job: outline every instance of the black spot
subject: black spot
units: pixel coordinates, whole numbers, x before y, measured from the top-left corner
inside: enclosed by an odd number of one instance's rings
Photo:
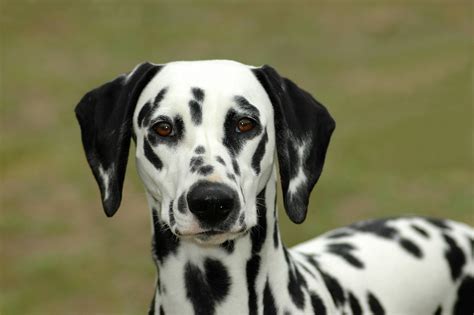
[[[235,182],[236,182],[236,178],[234,174],[228,173],[226,174],[229,179]]]
[[[236,160],[234,158],[232,161],[233,168],[236,175],[240,176],[240,168]]]
[[[175,219],[174,215],[173,206],[174,200],[171,200],[169,206],[169,217],[170,227],[173,227],[175,223]]]
[[[165,313],[162,304],[160,307],[160,315],[165,315]]]
[[[154,229],[154,234],[152,244],[152,251],[155,261],[159,261],[161,263],[171,254],[175,253],[179,245],[179,240],[171,232],[168,227],[167,227],[159,221],[157,209],[152,209],[152,217]]]
[[[160,90],[157,94],[154,100],[153,104],[154,106],[158,106],[159,104],[163,99],[167,91],[167,88],[164,88]]]
[[[256,279],[259,272],[260,262],[260,255],[254,255],[247,261],[246,268],[247,285],[248,293],[248,300],[249,314],[254,315],[258,314],[258,307],[256,289],[255,287],[256,283]]]
[[[346,243],[331,243],[333,244],[328,244],[327,249],[330,253],[337,255],[342,258],[351,265],[356,268],[360,269],[364,268],[364,264],[356,257],[354,255],[352,252],[355,248],[352,244]]]
[[[175,139],[175,142],[182,139],[184,136],[185,131],[184,122],[181,116],[180,115],[176,115],[174,118],[174,126],[175,134],[173,138],[174,141]]]
[[[449,230],[450,228],[446,223],[446,221],[444,220],[433,218],[424,218],[426,221],[435,226],[443,230]]]
[[[210,286],[210,290],[215,301],[220,302],[224,300],[228,293],[230,288],[231,283],[229,275],[227,270],[225,266],[218,260],[208,258],[205,261],[204,265],[207,282]]]
[[[439,306],[437,306],[439,307],[435,310],[434,315],[441,315],[442,313],[442,309],[441,305]]]
[[[198,173],[203,176],[207,176],[211,174],[214,170],[213,166],[209,165],[205,165],[207,166],[203,166],[198,169]]]
[[[153,111],[154,111],[159,107],[159,103],[161,102],[165,95],[167,91],[167,88],[164,88],[159,91],[154,100],[152,105],[149,101],[142,107],[139,113],[137,120],[139,127],[146,126],[150,123],[151,116]]]
[[[362,314],[362,310],[359,302],[357,298],[350,292],[349,293],[349,303],[352,313],[352,315],[360,315]]]
[[[192,101],[189,101],[189,106],[191,114],[191,118],[194,124],[199,125],[202,123],[202,111],[201,104],[194,100],[190,100]]]
[[[430,236],[428,232],[426,230],[415,224],[411,224],[412,229],[416,231],[417,233],[426,238],[430,238]]]
[[[193,88],[191,89],[194,99],[197,100],[199,102],[203,102],[205,94],[203,90],[199,88]]]
[[[163,164],[161,160],[155,153],[146,139],[145,138],[143,146],[144,150],[144,155],[157,170],[161,170],[161,169],[163,166]]]
[[[204,146],[200,145],[201,146],[196,147],[194,152],[197,154],[203,154],[205,153],[205,149]]]
[[[194,99],[189,101],[189,106],[191,114],[191,118],[194,124],[199,125],[202,123],[202,103],[204,99],[204,91],[201,89],[197,88],[193,88],[191,89]]]
[[[256,150],[252,158],[252,166],[255,171],[257,175],[260,174],[261,168],[260,164],[264,156],[266,143],[268,142],[268,135],[265,128],[265,130],[262,137],[259,142]]]
[[[405,238],[401,237],[400,232],[395,228],[386,224],[392,219],[378,219],[376,220],[370,220],[356,223],[350,226],[349,227],[355,230],[363,232],[370,233],[374,234],[382,238],[397,241],[400,246],[404,249],[410,254],[418,258],[422,258],[422,253],[420,249],[416,244],[409,240]]]
[[[193,264],[188,262],[185,266],[185,281],[186,295],[193,305],[194,311],[196,315],[207,314],[211,315],[215,313],[215,305],[224,300],[228,293],[231,283],[229,275],[226,268],[220,261],[207,258],[204,263],[204,272],[201,271],[200,268]]]
[[[260,251],[265,241],[267,232],[266,208],[265,193],[265,187],[257,196],[257,225],[251,229],[250,234],[251,232],[252,252],[254,254],[258,254]]]
[[[326,308],[322,300],[316,293],[312,292],[310,295],[311,302],[313,309],[315,315],[326,315]]]
[[[236,96],[235,95],[234,100],[237,104],[240,110],[246,112],[244,113],[249,114],[256,117],[259,117],[259,110],[246,99],[245,97],[241,96]]]
[[[263,303],[263,314],[266,315],[273,315],[277,314],[277,310],[275,304],[275,300],[270,287],[269,284],[268,277],[266,283],[264,290]]]
[[[288,250],[284,247],[283,249],[284,255],[285,260],[288,266],[290,265],[290,261],[289,254]]]
[[[228,240],[221,244],[220,247],[224,249],[227,253],[231,254],[234,250],[235,244],[233,240]]]
[[[185,213],[187,209],[185,194],[186,193],[182,193],[179,198],[178,201],[178,211],[182,213]]]
[[[224,166],[226,166],[226,163],[225,162],[221,156],[217,156],[216,159],[216,161],[223,165]]]
[[[466,258],[463,252],[459,247],[453,238],[443,233],[443,236],[448,246],[448,247],[445,251],[445,258],[446,258],[450,268],[451,274],[453,281],[454,281],[460,276],[462,268],[466,262]]]
[[[399,233],[398,230],[394,228],[387,225],[387,219],[381,219],[379,220],[370,220],[356,223],[350,226],[350,228],[360,231],[374,234],[380,237],[388,239],[393,239],[400,234]]]
[[[196,156],[198,157],[192,157],[190,161],[190,169],[192,173],[196,172],[198,168],[204,164],[204,159],[200,156]]]
[[[339,232],[331,233],[331,234],[327,236],[327,238],[332,239],[342,238],[347,237],[353,236],[353,233],[351,233],[346,231],[343,231]]]
[[[276,249],[279,247],[279,243],[278,226],[278,222],[275,218],[274,227],[273,236],[275,250]]]
[[[411,241],[405,238],[400,238],[399,240],[399,244],[410,253],[416,257],[420,259],[423,255],[420,248],[415,244]]]
[[[296,265],[297,263],[300,269],[301,267],[305,272],[311,276],[316,280],[318,280],[317,277],[313,271],[311,270],[305,265],[296,261]]]
[[[318,270],[322,277],[324,282],[330,293],[335,305],[338,307],[343,306],[345,302],[344,290],[336,279],[324,271],[320,268],[319,264],[313,256],[309,255],[305,255],[307,261],[314,267]]]
[[[335,278],[324,272],[322,273],[321,273],[323,280],[325,283],[327,287],[336,306],[340,306],[344,305],[345,301],[344,292],[341,286],[337,280]]]
[[[473,297],[474,293],[474,278],[471,276],[466,276],[461,283],[458,289],[457,294],[457,299],[454,306],[454,315],[465,315],[469,314],[470,315],[474,314],[474,301]]]
[[[292,268],[289,265],[289,272],[288,291],[291,298],[296,307],[303,310],[305,305],[305,298],[303,290],[303,287],[306,288],[307,284],[304,278],[296,267]]]
[[[229,111],[227,112],[224,124],[224,135],[223,142],[224,146],[228,149],[229,153],[234,157],[240,152],[245,142],[257,136],[262,132],[262,128],[259,122],[258,118],[252,117],[256,122],[255,128],[250,131],[242,133],[236,131],[237,122],[243,117],[233,109],[229,109]]]
[[[239,217],[239,224],[242,225],[244,224],[245,217],[245,213],[241,213],[241,215]]]
[[[368,295],[368,301],[370,309],[374,315],[384,315],[385,313],[384,309],[379,301],[373,294],[369,292]]]
[[[137,121],[139,127],[142,127],[145,117],[149,116],[152,108],[152,106],[150,102],[147,102],[141,109],[138,116]]]

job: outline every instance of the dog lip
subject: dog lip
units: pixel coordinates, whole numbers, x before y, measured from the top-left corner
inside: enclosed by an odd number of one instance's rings
[[[211,229],[213,230],[208,230],[202,231],[195,233],[184,233],[180,231],[176,231],[175,234],[180,237],[189,238],[193,238],[206,239],[218,236],[226,235],[232,238],[234,238],[245,233],[245,228],[244,230],[240,229],[236,231],[229,231],[219,230]]]
[[[225,233],[227,232],[216,230],[208,230],[210,231],[206,231],[196,234],[196,236],[202,235],[207,236],[211,236]]]
[[[179,234],[180,236],[191,237],[207,236],[211,236],[223,234],[235,234],[232,232],[220,230],[216,230],[212,229],[214,230],[207,230],[195,233],[181,233]]]

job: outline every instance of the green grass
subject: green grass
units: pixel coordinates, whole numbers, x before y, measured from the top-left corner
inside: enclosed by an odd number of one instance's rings
[[[149,216],[141,186],[131,161],[129,165],[122,208],[111,221],[103,215],[96,186],[84,158],[73,108],[85,92],[146,60],[159,63],[174,60],[225,58],[257,65],[268,63],[312,93],[329,108],[337,122],[325,169],[312,197],[310,213],[306,222],[296,228],[280,210],[283,238],[289,246],[332,228],[365,218],[411,214],[447,217],[473,225],[473,157],[472,6],[469,1],[431,2],[385,1],[300,3],[292,5],[281,2],[202,2],[198,5],[165,3],[97,2],[22,1],[4,0],[1,4],[1,73],[0,82],[1,156],[0,281],[1,314],[143,314],[151,298],[155,273],[149,252]]]

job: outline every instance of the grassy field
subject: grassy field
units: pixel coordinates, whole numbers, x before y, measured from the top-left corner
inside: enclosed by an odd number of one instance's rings
[[[473,102],[472,5],[470,1],[343,1],[290,4],[282,2],[202,2],[198,5],[182,2],[162,4],[102,1],[23,1],[1,0],[1,50],[0,107],[1,129],[0,306],[0,314],[144,314],[151,298],[155,274],[150,254],[149,216],[142,188],[131,161],[126,181],[122,207],[113,219],[107,219],[102,211],[96,186],[85,161],[73,109],[84,93],[145,60],[161,63],[173,60],[224,58],[257,65],[268,63],[312,93],[329,108],[338,124],[330,147],[325,170],[312,196],[312,206],[307,221],[301,226],[291,225],[281,210],[283,237],[289,246],[330,229],[363,218],[415,214],[450,218],[473,224]]]

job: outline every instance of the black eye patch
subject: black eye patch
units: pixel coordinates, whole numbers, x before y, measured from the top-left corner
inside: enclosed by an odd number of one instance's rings
[[[161,101],[162,101],[166,94],[168,89],[169,88],[165,87],[158,92],[153,101],[148,101],[141,109],[138,115],[137,121],[139,127],[146,126],[148,126],[150,122],[152,113],[159,107]]]
[[[260,134],[262,130],[258,116],[258,110],[251,105],[246,108],[248,109],[239,112],[232,108],[227,112],[224,124],[224,134],[223,143],[227,148],[232,156],[237,156],[240,152],[245,142],[249,140],[254,138]],[[240,133],[236,132],[238,122],[241,118],[249,116],[256,122],[255,127],[251,130],[244,133]],[[256,110],[249,110],[251,106]]]
[[[158,122],[165,121],[171,124],[173,129],[173,135],[166,137],[161,137],[157,135],[153,128],[149,128],[147,134],[147,140],[154,146],[161,144],[166,144],[172,146],[174,146],[184,137],[185,131],[184,121],[180,115],[177,115],[172,119],[166,116],[160,116],[156,118],[152,121],[150,125],[152,126]]]
[[[245,97],[241,96],[236,96],[235,95],[234,100],[237,105],[238,109],[244,113],[248,114],[251,118],[258,119],[260,114],[258,109],[248,101]]]

